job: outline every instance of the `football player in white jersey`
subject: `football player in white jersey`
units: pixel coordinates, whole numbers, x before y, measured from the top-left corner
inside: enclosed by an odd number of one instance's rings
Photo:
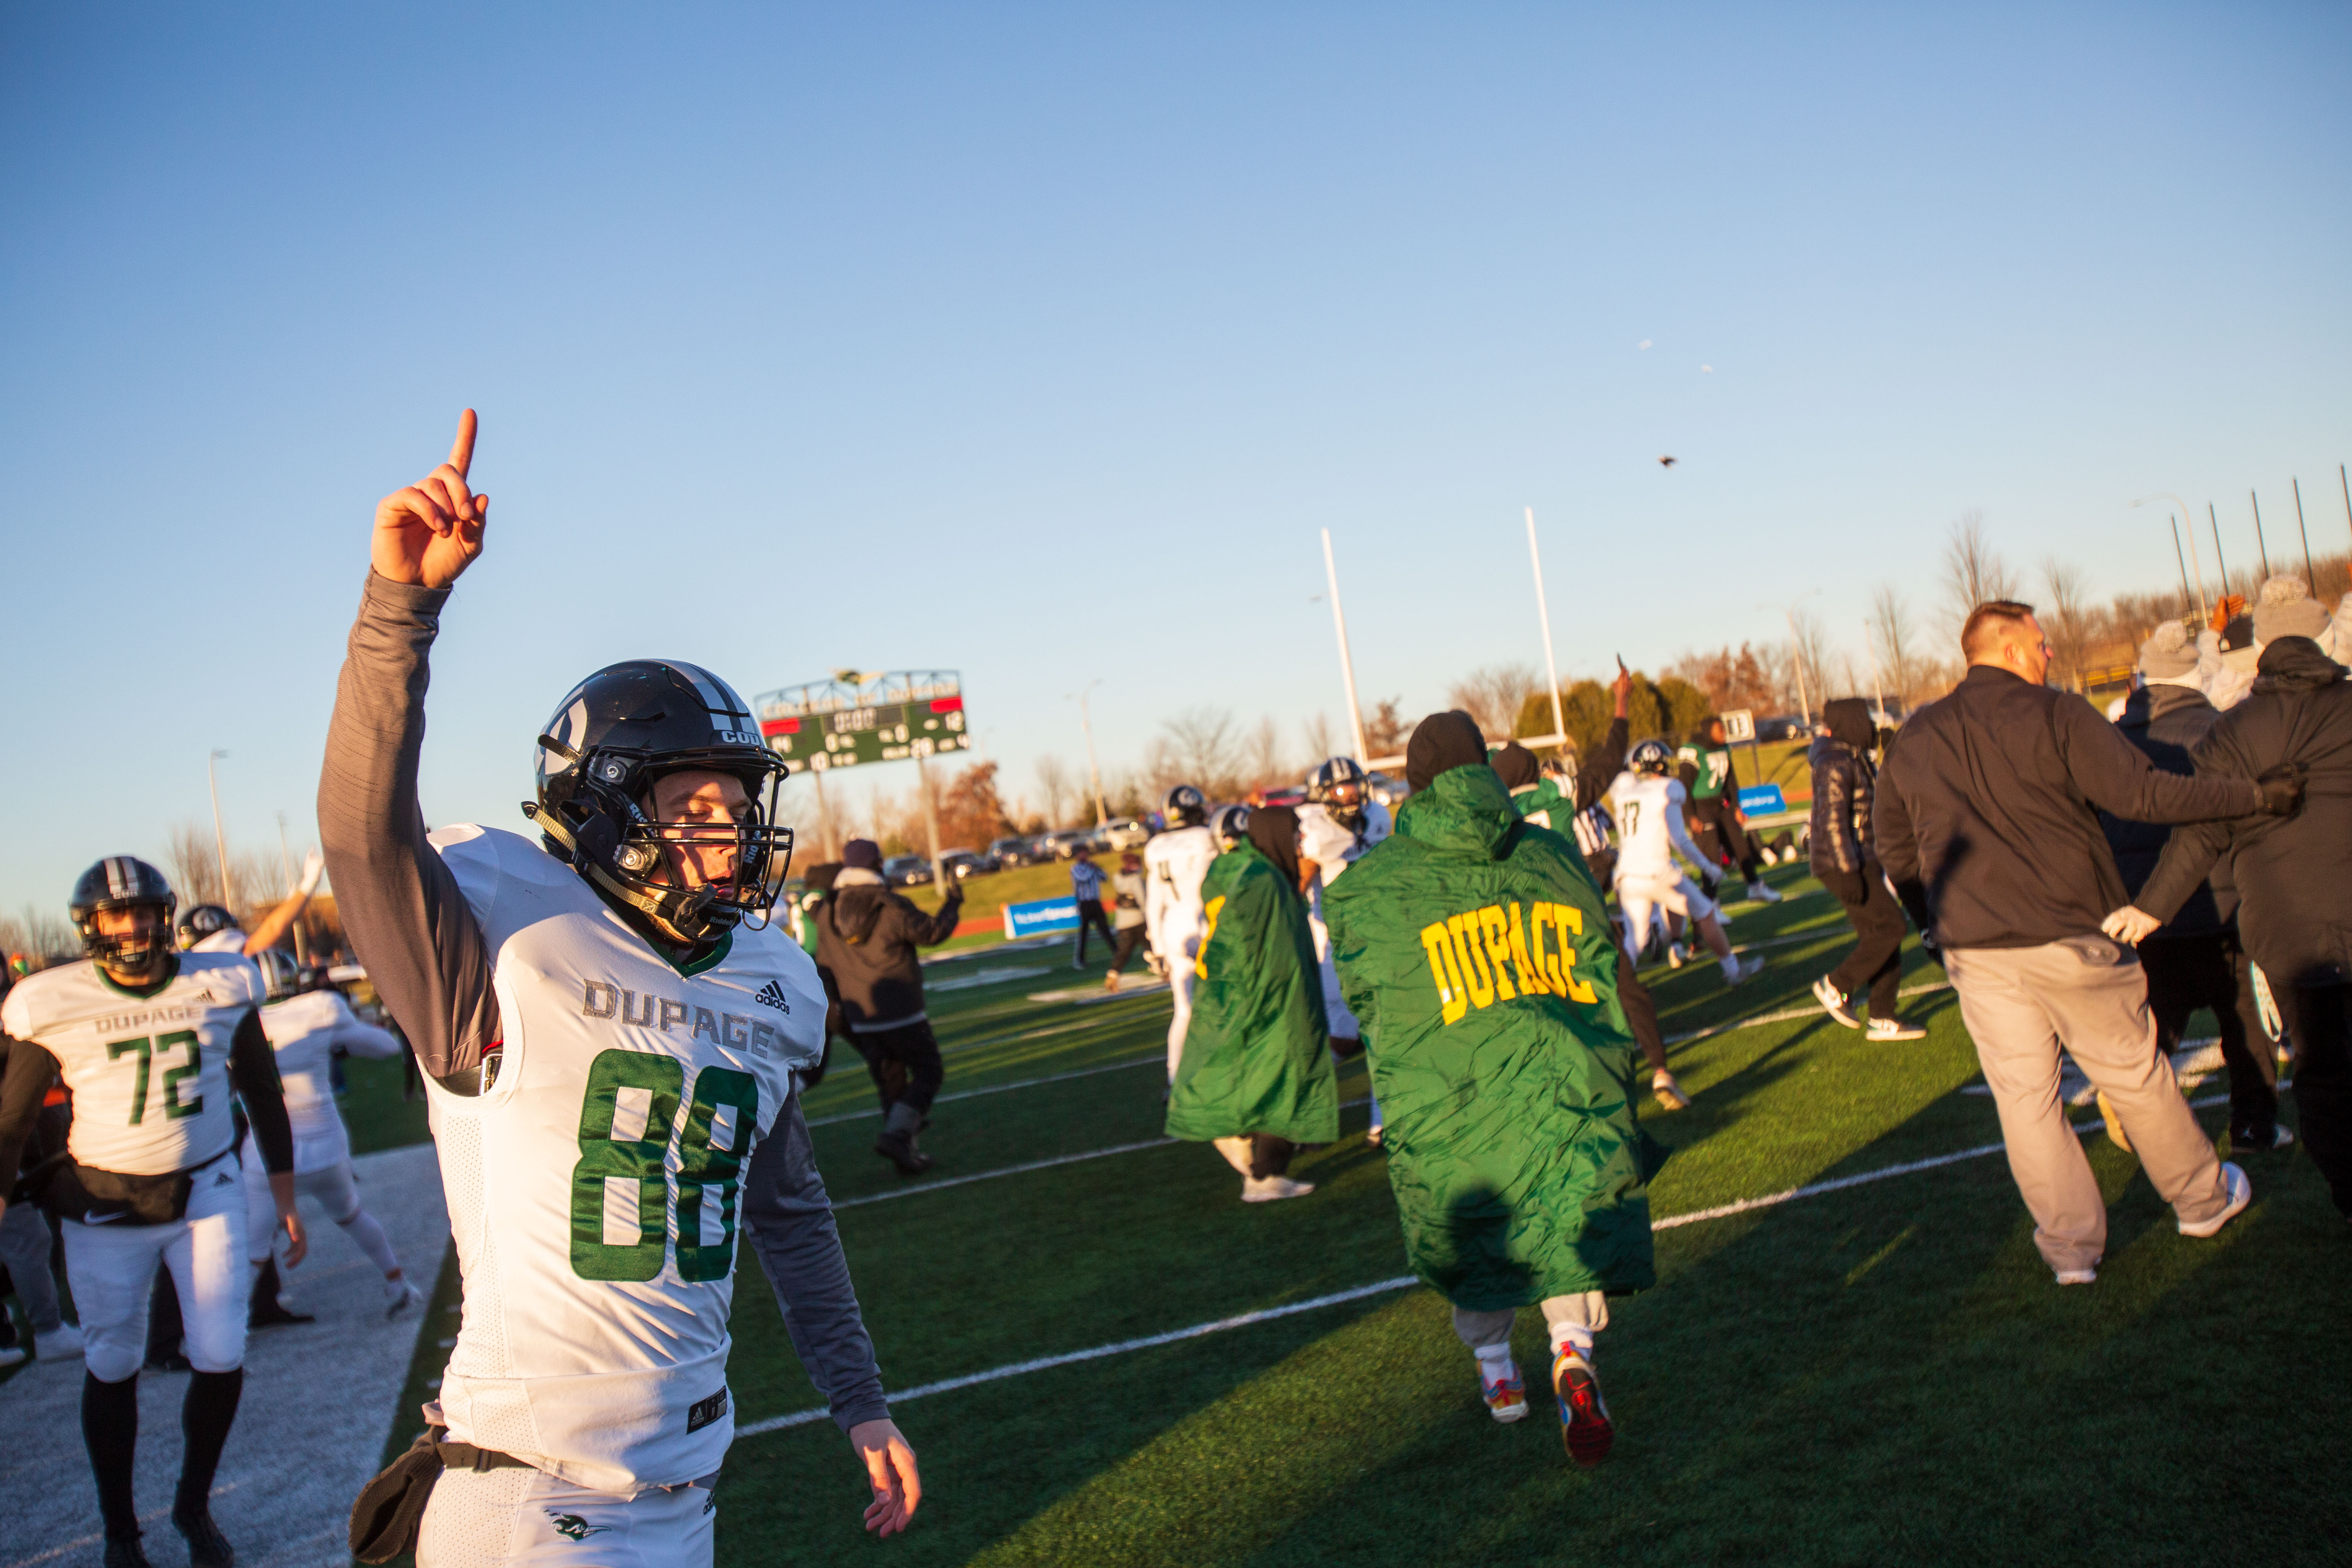
[[[336,1051],[378,1059],[397,1059],[403,1047],[392,1032],[360,1021],[341,994],[333,989],[303,990],[299,968],[290,953],[274,947],[258,954],[268,1000],[261,1011],[261,1023],[273,1048],[293,1134],[295,1191],[317,1203],[383,1274],[386,1317],[394,1317],[421,1301],[422,1295],[407,1279],[383,1226],[361,1204],[351,1159],[350,1141],[332,1092],[333,1058]],[[255,1269],[252,1322],[309,1319],[284,1310],[278,1300],[277,1270],[271,1247],[270,1197],[248,1131],[246,1162],[248,1258]]]
[[[145,1565],[132,1483],[149,1286],[160,1262],[177,1280],[191,1378],[182,1410],[186,1446],[171,1517],[197,1568],[227,1568],[234,1553],[208,1512],[212,1479],[239,1403],[247,1324],[246,1201],[237,1169],[231,1092],[244,1100],[278,1219],[289,1233],[289,1267],[301,1260],[305,1239],[294,1206],[291,1131],[257,1008],[262,999],[259,971],[241,954],[174,952],[171,927],[175,897],[160,871],[131,857],[109,857],[79,879],[69,909],[89,958],[26,976],[0,1003],[0,1026],[14,1039],[0,1095],[0,1168],[15,1173],[25,1136],[49,1085],[61,1074],[73,1100],[66,1164],[48,1180],[40,1200],[61,1222],[68,1277],[86,1342],[81,1427],[96,1479],[109,1568]]]
[[[315,891],[324,869],[323,857],[315,849],[306,858],[304,872],[296,890],[272,909],[251,934],[241,931],[232,911],[218,904],[197,905],[182,915],[175,930],[180,947],[186,951],[234,952],[255,958],[274,948],[291,927]]]
[[[784,875],[791,833],[774,824],[774,788],[784,772],[738,694],[701,668],[673,660],[634,660],[596,671],[561,700],[538,738],[534,837],[465,824],[427,835],[415,793],[429,652],[455,581],[481,552],[488,502],[468,489],[477,420],[467,410],[448,462],[377,506],[369,575],[339,683],[319,799],[320,835],[347,931],[423,1068],[464,1288],[463,1321],[430,1421],[426,1498],[415,1546],[420,1566],[556,1561],[670,1566],[711,1563],[714,1483],[735,1429],[726,1364],[739,1217],[777,1292],[796,1351],[868,1469],[867,1527],[886,1535],[904,1528],[920,1496],[915,1458],[889,1417],[800,1108],[796,1074],[818,1064],[825,999],[812,960],[769,915]]]
[[[1707,876],[1710,865],[1690,838],[1684,822],[1685,791],[1671,775],[1673,755],[1663,741],[1644,740],[1628,752],[1628,769],[1613,783],[1607,801],[1621,837],[1613,883],[1624,915],[1624,942],[1630,965],[1637,965],[1641,950],[1645,945],[1653,908],[1664,908],[1689,918],[1717,958],[1726,984],[1737,985],[1760,971],[1764,961],[1756,954],[1744,961],[1734,955],[1717,920],[1716,902],[1675,865],[1675,853]]]
[[[1326,759],[1306,779],[1306,802],[1298,808],[1301,891],[1307,900],[1334,1058],[1344,1061],[1363,1051],[1361,1026],[1341,995],[1322,907],[1323,888],[1336,881],[1350,863],[1392,834],[1393,819],[1387,805],[1370,797],[1366,773],[1354,759],[1343,756]],[[1380,1143],[1383,1120],[1376,1098],[1370,1104],[1369,1142]]]
[[[1145,912],[1148,939],[1154,952],[1160,955],[1171,984],[1174,1010],[1168,1036],[1168,1077],[1172,1085],[1190,1020],[1195,955],[1206,919],[1200,889],[1209,867],[1220,851],[1206,824],[1207,804],[1200,789],[1181,783],[1169,790],[1160,811],[1167,830],[1151,837],[1143,851],[1147,881]]]

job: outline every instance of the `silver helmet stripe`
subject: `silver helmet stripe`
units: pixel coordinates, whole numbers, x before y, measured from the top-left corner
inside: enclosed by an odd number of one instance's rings
[[[667,661],[669,668],[685,677],[695,688],[710,714],[714,731],[739,731],[752,729],[748,707],[723,681],[698,667],[680,661]]]

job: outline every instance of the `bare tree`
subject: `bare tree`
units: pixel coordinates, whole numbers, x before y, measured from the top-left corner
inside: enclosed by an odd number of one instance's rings
[[[1235,799],[1249,782],[1242,779],[1244,741],[1231,710],[1202,707],[1188,710],[1162,724],[1168,747],[1159,759],[1213,798]]]
[[[23,954],[32,968],[37,969],[69,961],[80,954],[80,942],[70,925],[58,916],[28,903],[17,917],[0,916],[0,962],[5,962],[5,955]]]
[[[1513,734],[1521,710],[1529,697],[1543,691],[1542,679],[1531,667],[1522,664],[1505,664],[1483,668],[1458,680],[1448,689],[1447,703],[1468,713],[1489,739],[1507,738]]]
[[[1263,718],[1251,733],[1244,748],[1244,764],[1254,787],[1262,787],[1281,779],[1287,772],[1282,752],[1279,729],[1271,716]]]
[[[2084,602],[2084,576],[2079,569],[2052,554],[2042,559],[2042,571],[2048,601],[2039,616],[2057,663],[2077,691],[2081,689],[2084,656],[2090,627]]]
[[[1807,608],[1794,611],[1791,622],[1793,636],[1790,646],[1792,663],[1801,679],[1800,701],[1810,706],[1812,715],[1817,718],[1822,703],[1827,700],[1827,640],[1825,629],[1818,616]]]
[[[1994,600],[2013,599],[2017,592],[2016,577],[1990,542],[1981,512],[1972,508],[1955,520],[1948,528],[1941,569],[1946,616],[1952,637],[1956,639],[1969,614],[1979,605]]]
[[[1310,766],[1339,753],[1339,749],[1334,740],[1331,724],[1327,715],[1319,711],[1302,722],[1301,731],[1306,749],[1311,757]]]
[[[173,883],[182,911],[199,904],[219,904],[238,915],[241,921],[277,903],[286,892],[277,858],[231,848],[226,859],[230,885],[223,888],[218,847],[212,834],[194,821],[184,820],[170,828],[167,847]]]
[[[1402,752],[1416,722],[1403,718],[1400,710],[1401,698],[1379,700],[1372,713],[1363,719],[1366,747],[1373,757],[1391,756]]]
[[[1062,820],[1062,802],[1070,793],[1073,781],[1068,770],[1057,755],[1047,753],[1037,758],[1034,765],[1038,785],[1044,799],[1045,819],[1050,826],[1058,827]]]
[[[1891,584],[1881,583],[1874,592],[1869,623],[1874,653],[1889,694],[1899,703],[1908,705],[1916,677],[1918,660],[1913,646],[1916,637],[1902,594]]]

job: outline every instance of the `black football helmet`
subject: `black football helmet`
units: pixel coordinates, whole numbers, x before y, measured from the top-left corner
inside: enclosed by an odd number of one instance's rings
[[[85,953],[110,970],[145,984],[163,977],[173,953],[173,918],[177,898],[161,871],[135,857],[117,856],[100,860],[77,879],[69,904],[69,916],[82,942]],[[95,918],[100,911],[130,909],[151,905],[158,913],[147,931],[108,934],[98,931]]]
[[[1229,851],[1247,839],[1250,808],[1245,805],[1235,804],[1219,807],[1210,818],[1208,826],[1221,851]]]
[[[1207,802],[1202,792],[1191,784],[1179,784],[1168,791],[1162,804],[1161,814],[1164,823],[1171,828],[1202,825],[1207,818]]]
[[[1351,826],[1361,817],[1367,795],[1367,774],[1360,763],[1350,757],[1335,756],[1316,766],[1306,780],[1306,795],[1307,802],[1324,805],[1334,820],[1345,826]]]
[[[199,942],[222,931],[237,929],[237,922],[232,911],[217,904],[202,904],[191,908],[180,920],[175,930],[179,947],[184,950],[193,949]]]
[[[1664,776],[1673,772],[1673,752],[1663,740],[1650,739],[1636,743],[1628,753],[1627,763],[1631,771],[1640,775]]]
[[[777,790],[790,770],[765,745],[746,701],[721,679],[698,667],[676,660],[632,660],[597,670],[563,697],[541,736],[536,757],[538,800],[523,804],[551,853],[568,862],[602,894],[653,918],[692,943],[711,940],[751,916],[762,924],[780,892],[789,863],[793,835],[774,822]],[[667,773],[702,769],[739,778],[751,802],[742,820],[730,824],[658,821],[653,817],[653,783]],[[731,843],[737,858],[730,881],[687,888],[664,880],[665,844],[711,848]]]
[[[267,1001],[274,1003],[287,999],[304,990],[303,973],[294,955],[281,949],[269,948],[256,956],[264,979]]]

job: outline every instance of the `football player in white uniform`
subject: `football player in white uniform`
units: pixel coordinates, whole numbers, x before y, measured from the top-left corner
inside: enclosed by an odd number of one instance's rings
[[[1143,851],[1147,881],[1145,912],[1148,939],[1170,980],[1174,1010],[1168,1036],[1168,1077],[1173,1082],[1190,1020],[1194,973],[1193,962],[1205,921],[1201,889],[1209,867],[1220,851],[1206,824],[1207,805],[1201,790],[1181,783],[1167,792],[1161,813],[1167,830],[1150,838]]]
[[[1306,781],[1307,802],[1298,808],[1301,891],[1308,902],[1309,923],[1318,963],[1327,1020],[1335,1058],[1343,1061],[1363,1051],[1361,1026],[1342,998],[1322,908],[1323,888],[1336,881],[1350,864],[1393,832],[1393,819],[1388,806],[1370,797],[1366,773],[1353,758],[1329,757],[1312,771]],[[1381,1138],[1382,1117],[1376,1098],[1371,1101],[1369,1140],[1376,1145]]]
[[[81,1427],[97,1483],[108,1568],[145,1565],[132,1490],[138,1392],[150,1283],[160,1263],[176,1278],[192,1373],[183,1405],[184,1462],[171,1515],[197,1568],[227,1568],[234,1553],[209,1514],[210,1485],[240,1399],[247,1323],[246,1201],[237,1171],[231,1089],[245,1101],[278,1219],[289,1233],[289,1267],[301,1260],[305,1239],[294,1206],[291,1134],[270,1051],[258,1018],[259,971],[241,954],[174,952],[171,918],[176,899],[161,872],[131,857],[109,857],[78,880],[69,910],[89,958],[26,976],[0,1005],[0,1026],[14,1039],[0,1098],[0,1168],[15,1173],[25,1136],[49,1085],[61,1074],[73,1100],[66,1164],[48,1180],[40,1199],[61,1221],[68,1277],[87,1345]]]
[[[178,921],[176,934],[180,947],[185,951],[239,953],[254,958],[274,948],[291,927],[315,891],[324,869],[323,857],[314,849],[306,858],[304,872],[296,890],[272,909],[250,935],[239,929],[235,914],[222,905],[204,904],[190,909]]]
[[[295,1191],[317,1203],[383,1274],[386,1317],[396,1316],[423,1299],[407,1279],[386,1233],[360,1202],[347,1132],[333,1097],[332,1079],[335,1051],[378,1059],[397,1059],[403,1047],[392,1032],[360,1021],[341,994],[331,988],[304,991],[293,955],[275,947],[258,955],[268,1002],[261,1008],[261,1024],[272,1045],[293,1133]],[[256,1327],[271,1319],[310,1321],[281,1308],[271,1242],[270,1196],[248,1131],[246,1162],[248,1258],[254,1268],[253,1320]]]
[[[426,833],[416,794],[429,651],[454,583],[481,552],[488,503],[467,487],[477,420],[466,411],[448,462],[377,506],[369,574],[339,685],[318,801],[320,833],[346,930],[423,1068],[464,1288],[463,1320],[431,1419],[418,1485],[430,1485],[415,1545],[419,1565],[616,1561],[666,1567],[711,1563],[714,1483],[735,1429],[726,1364],[739,1220],[770,1275],[799,1355],[868,1470],[867,1527],[887,1535],[904,1528],[920,1496],[915,1458],[888,1415],[800,1109],[796,1075],[819,1062],[825,999],[812,960],[769,915],[783,879],[792,836],[773,821],[775,788],[784,772],[739,695],[706,669],[674,660],[631,660],[591,674],[559,702],[538,739],[534,837],[467,824]]]
[[[1664,908],[1690,918],[1717,959],[1727,984],[1738,984],[1760,971],[1764,961],[1756,954],[1743,962],[1733,953],[1717,921],[1716,902],[1674,864],[1675,853],[1709,877],[1709,864],[1690,838],[1684,822],[1685,791],[1671,775],[1673,755],[1663,741],[1644,740],[1628,753],[1628,769],[1613,783],[1607,801],[1621,837],[1613,883],[1624,915],[1624,942],[1630,965],[1637,965],[1654,908]]]

